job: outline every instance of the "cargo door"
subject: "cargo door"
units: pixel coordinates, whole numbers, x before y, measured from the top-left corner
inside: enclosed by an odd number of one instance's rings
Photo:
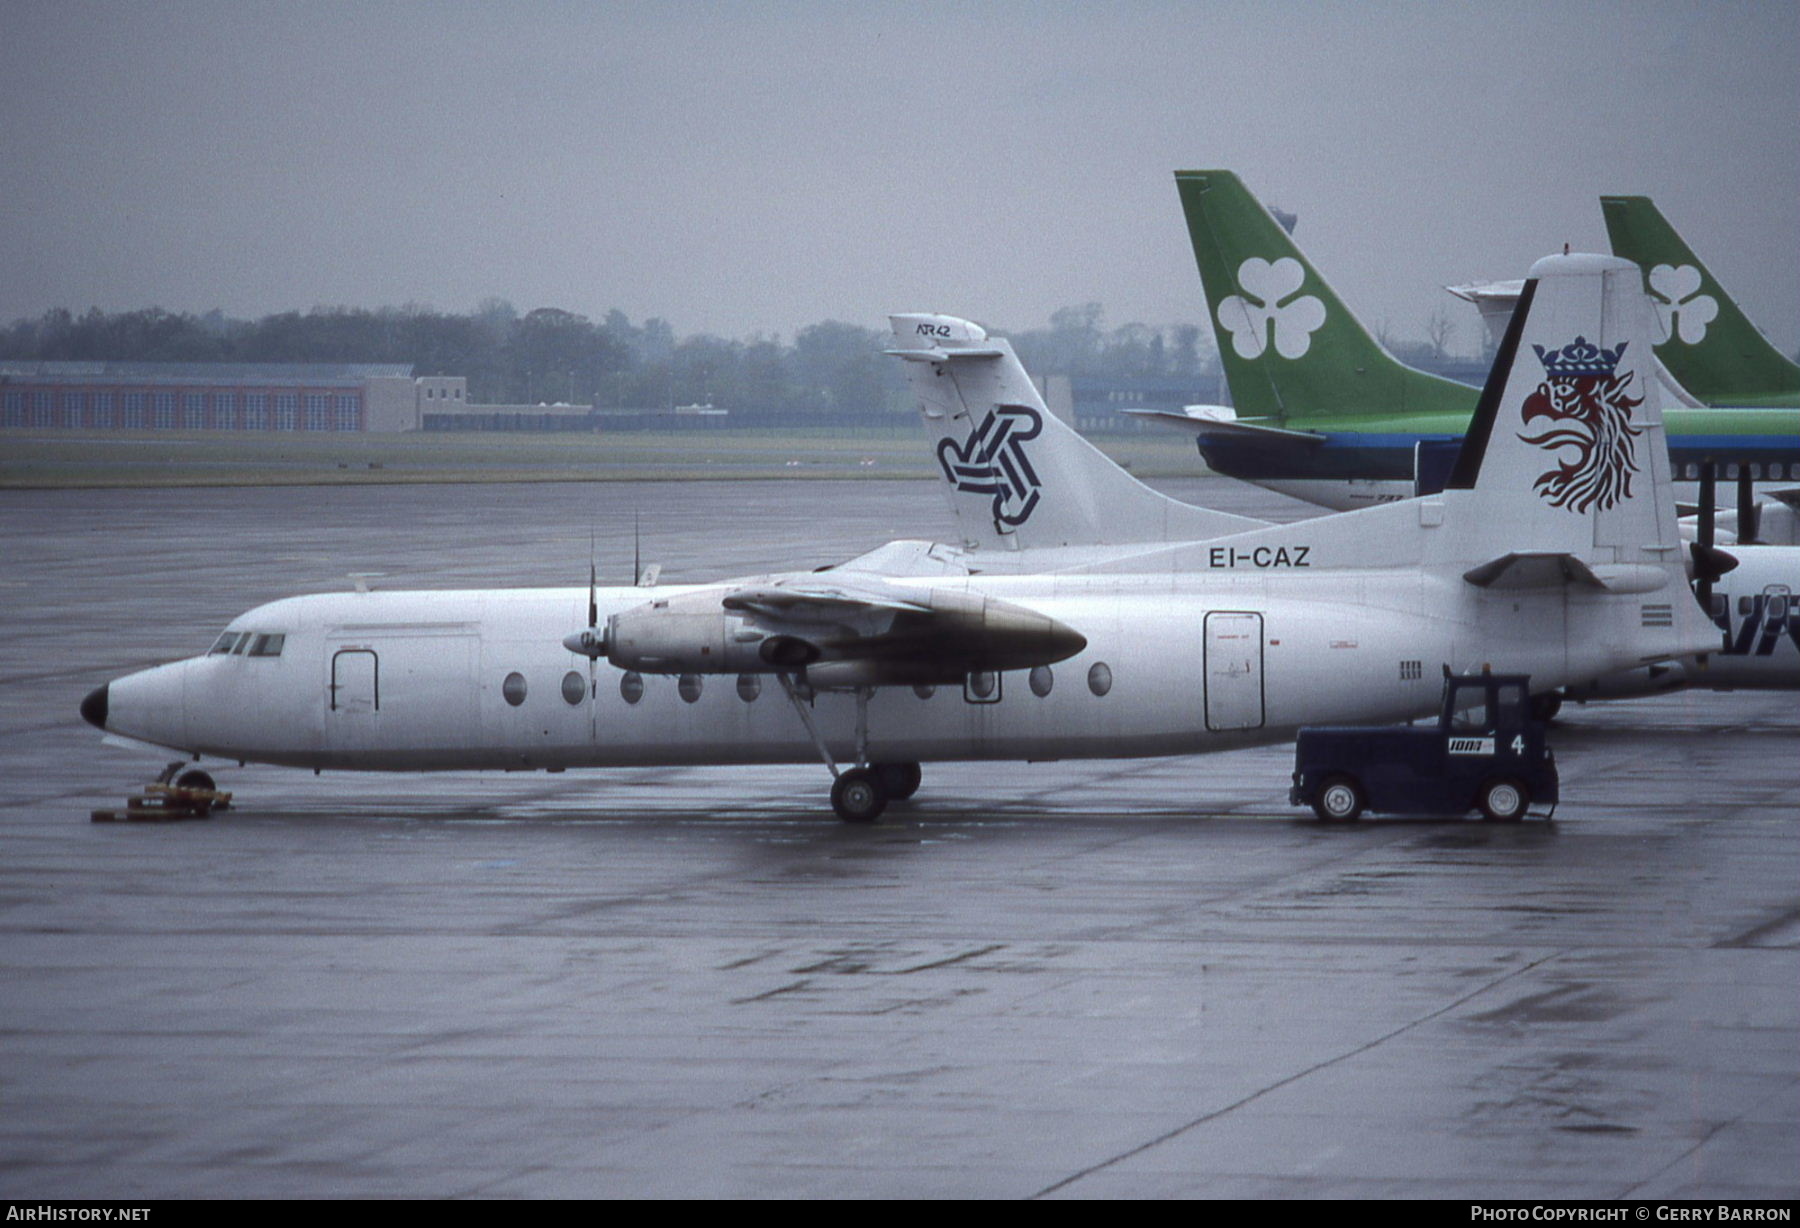
[[[387,634],[359,637],[354,642],[327,641],[329,669],[324,713],[328,747],[343,750],[427,752],[478,745],[478,731],[474,715],[478,681],[474,675],[476,637],[432,628],[414,629],[382,628]]]
[[[328,645],[328,671],[324,706],[325,746],[337,750],[368,750],[375,744],[380,721],[380,669],[378,653],[369,645]]]
[[[1206,616],[1204,632],[1205,706],[1207,729],[1214,731],[1228,731],[1260,728],[1264,723],[1263,651],[1263,616],[1253,612],[1211,612]]]
[[[328,691],[328,711],[336,716],[345,717],[367,716],[379,711],[379,664],[376,652],[368,648],[340,648],[333,652],[331,660],[331,679]]]

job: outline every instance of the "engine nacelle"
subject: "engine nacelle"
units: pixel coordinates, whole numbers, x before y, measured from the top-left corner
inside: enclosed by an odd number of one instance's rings
[[[609,662],[622,669],[656,673],[745,673],[764,672],[806,664],[806,654],[783,644],[800,659],[793,666],[782,666],[766,660],[761,651],[765,642],[793,637],[775,637],[720,609],[717,593],[704,595],[702,603],[689,603],[676,599],[655,602],[609,617],[604,645]]]
[[[1040,612],[978,594],[947,588],[895,598],[862,600],[833,594],[816,599],[769,587],[704,590],[656,600],[609,617],[603,637],[587,632],[564,640],[572,651],[602,654],[619,669],[668,674],[808,672],[809,682],[828,688],[885,685],[947,684],[973,672],[1029,668],[1065,659],[1085,648],[1085,637]]]

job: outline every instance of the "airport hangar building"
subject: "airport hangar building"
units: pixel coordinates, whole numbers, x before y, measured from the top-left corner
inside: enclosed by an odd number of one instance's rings
[[[466,376],[414,376],[412,366],[399,364],[303,363],[260,364],[38,361],[0,361],[0,426],[94,430],[224,430],[254,432],[400,432],[420,429],[431,410],[467,406]]]

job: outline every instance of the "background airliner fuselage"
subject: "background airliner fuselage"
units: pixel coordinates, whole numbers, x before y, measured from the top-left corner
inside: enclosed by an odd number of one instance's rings
[[[1177,183],[1236,416],[1224,424],[1204,417],[1152,412],[1144,416],[1192,431],[1210,469],[1338,511],[1410,496],[1414,491],[1416,445],[1452,443],[1464,434],[1478,397],[1476,389],[1402,365],[1374,341],[1285,231],[1230,171],[1177,171]],[[1701,464],[1712,462],[1724,478],[1747,468],[1757,479],[1800,480],[1800,410],[1753,401],[1736,408],[1663,407],[1673,474],[1678,481],[1697,480]]]

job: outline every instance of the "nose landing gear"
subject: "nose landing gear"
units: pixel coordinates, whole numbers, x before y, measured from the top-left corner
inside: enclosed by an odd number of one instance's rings
[[[96,810],[91,812],[92,822],[162,822],[207,818],[215,811],[229,808],[232,794],[218,790],[211,774],[195,768],[176,776],[184,761],[175,761],[167,766],[155,782],[145,787],[142,792],[127,799],[124,810]]]

